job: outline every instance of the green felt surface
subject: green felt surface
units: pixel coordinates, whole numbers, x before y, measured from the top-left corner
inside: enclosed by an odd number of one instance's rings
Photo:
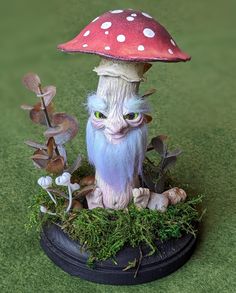
[[[1,168],[0,183],[0,292],[32,293],[37,292],[204,292],[235,292],[235,244],[236,240],[235,221],[235,121],[235,52],[236,40],[234,19],[235,9],[234,1],[152,0],[86,1],[76,0],[7,1],[1,1],[0,18],[1,53],[0,58],[0,164]],[[19,109],[21,103],[35,103],[35,97],[23,88],[20,81],[23,74],[29,71],[36,71],[47,84],[56,84],[58,93],[55,100],[58,109],[76,115],[80,123],[80,131],[77,137],[69,147],[70,159],[74,159],[78,151],[85,153],[85,129],[87,114],[83,104],[88,93],[96,88],[97,76],[91,71],[100,58],[89,55],[66,55],[56,51],[56,45],[70,39],[84,27],[87,23],[98,15],[110,9],[128,8],[131,7],[151,14],[166,26],[181,47],[193,57],[190,63],[168,64],[156,63],[148,73],[148,81],[142,85],[141,90],[153,87],[157,87],[157,94],[149,98],[153,111],[153,121],[150,125],[150,137],[162,133],[169,135],[171,146],[179,147],[184,150],[184,154],[179,161],[174,172],[180,182],[190,184],[193,193],[206,195],[204,205],[208,209],[201,228],[200,240],[194,255],[186,265],[173,274],[163,279],[147,284],[131,287],[119,287],[94,284],[68,275],[52,264],[40,248],[36,230],[26,234],[24,225],[27,221],[27,208],[31,202],[31,198],[38,190],[36,182],[41,173],[34,169],[30,160],[31,151],[22,142],[27,139],[41,140],[42,136],[42,128],[30,124],[26,113]]]

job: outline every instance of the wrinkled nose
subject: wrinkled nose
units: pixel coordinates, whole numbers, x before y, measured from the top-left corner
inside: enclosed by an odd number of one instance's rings
[[[128,131],[128,123],[124,120],[120,119],[118,120],[114,119],[114,120],[107,121],[107,123],[104,132],[105,135],[110,142],[115,144],[119,143],[126,134]]]
[[[108,125],[107,123],[106,129],[107,133],[112,134],[110,135],[122,134],[126,133],[128,127],[128,123],[124,120],[119,119],[117,122],[117,120],[111,121],[109,121]]]

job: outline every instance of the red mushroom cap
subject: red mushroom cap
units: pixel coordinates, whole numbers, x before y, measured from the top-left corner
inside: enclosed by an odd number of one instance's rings
[[[143,12],[127,9],[129,10],[116,10],[110,11],[96,18],[79,33],[75,38],[68,42],[58,46],[58,49],[65,52],[78,52],[94,54],[114,59],[120,60],[142,62],[158,61],[171,62],[186,61],[191,59],[191,57],[180,50],[176,43],[166,29],[149,15]]]

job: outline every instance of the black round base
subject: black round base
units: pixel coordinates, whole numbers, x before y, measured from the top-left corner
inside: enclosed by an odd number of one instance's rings
[[[100,262],[96,262],[94,268],[90,268],[87,264],[88,254],[81,250],[79,243],[72,240],[55,224],[48,224],[43,227],[40,243],[47,256],[58,266],[66,272],[73,276],[77,276],[90,281],[99,283],[117,285],[128,285],[139,284],[152,281],[170,274],[175,271],[185,263],[189,259],[193,252],[196,241],[196,239],[192,234],[187,234],[178,239],[173,239],[163,242],[157,242],[158,252],[150,256],[145,256],[148,250],[142,247],[142,253],[144,257],[142,259],[139,268],[134,268],[124,271],[122,270],[127,266],[129,262],[134,262],[135,259],[140,260],[140,248],[125,247],[118,253],[115,259],[117,264],[110,260]]]

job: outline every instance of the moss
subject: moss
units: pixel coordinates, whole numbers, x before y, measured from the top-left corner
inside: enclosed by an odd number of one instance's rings
[[[104,260],[115,256],[118,251],[125,245],[136,247],[140,245],[145,245],[149,247],[149,254],[152,254],[159,248],[155,246],[156,240],[165,240],[171,238],[178,238],[184,233],[191,233],[195,236],[195,224],[200,218],[197,206],[202,200],[202,196],[199,196],[173,206],[169,206],[166,212],[162,213],[155,210],[143,209],[138,209],[134,204],[130,204],[129,207],[123,210],[116,210],[97,208],[92,210],[84,209],[77,211],[73,210],[70,214],[65,214],[65,200],[61,198],[56,207],[52,204],[49,198],[46,194],[41,193],[36,199],[34,203],[31,207],[30,220],[31,221],[29,226],[36,225],[39,227],[48,220],[56,223],[60,223],[62,229],[73,239],[79,241],[82,246],[90,252],[89,265],[95,261]],[[51,212],[56,212],[57,216],[51,216],[46,214],[40,215],[38,211],[39,205],[45,205]]]

